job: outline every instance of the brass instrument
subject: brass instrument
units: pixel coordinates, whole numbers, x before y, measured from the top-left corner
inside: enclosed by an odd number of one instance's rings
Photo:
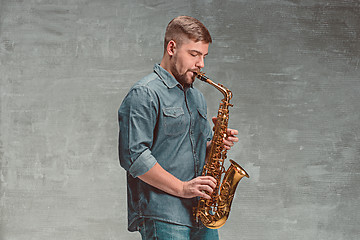
[[[216,229],[222,227],[228,218],[232,202],[236,188],[240,180],[245,176],[249,178],[248,174],[242,167],[232,160],[230,160],[231,165],[225,172],[224,161],[227,157],[227,151],[224,146],[223,138],[226,138],[229,115],[229,106],[234,106],[229,102],[232,97],[232,92],[221,84],[215,83],[205,76],[205,73],[200,72],[196,72],[196,77],[201,80],[213,86],[221,92],[225,96],[220,103],[216,122],[214,128],[214,133],[208,159],[204,167],[202,174],[204,176],[211,176],[215,178],[217,182],[216,187],[211,195],[211,199],[200,198],[198,205],[194,210],[194,214],[197,222],[200,219],[205,226],[212,229]],[[222,180],[223,173],[224,175]]]

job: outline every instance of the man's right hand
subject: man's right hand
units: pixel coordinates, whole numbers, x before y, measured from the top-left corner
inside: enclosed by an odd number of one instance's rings
[[[181,197],[185,198],[202,197],[206,199],[210,199],[210,196],[207,194],[211,194],[216,186],[216,182],[215,178],[208,176],[200,176],[198,177],[193,179],[189,181],[183,182],[183,190],[181,196]]]

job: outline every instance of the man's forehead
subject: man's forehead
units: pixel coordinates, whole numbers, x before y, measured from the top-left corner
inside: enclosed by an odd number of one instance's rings
[[[185,42],[183,42],[182,46],[186,48],[186,50],[190,51],[194,51],[201,54],[205,55],[209,53],[208,52],[209,43],[203,42],[205,41],[199,41],[189,40]]]

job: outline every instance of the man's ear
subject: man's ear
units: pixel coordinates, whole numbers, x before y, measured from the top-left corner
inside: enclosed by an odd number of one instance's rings
[[[170,40],[167,46],[167,53],[171,56],[173,56],[176,50],[176,42],[174,40]]]

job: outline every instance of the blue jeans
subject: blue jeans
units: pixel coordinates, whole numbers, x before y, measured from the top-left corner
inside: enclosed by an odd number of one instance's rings
[[[143,240],[219,240],[217,229],[209,229],[205,227],[203,228],[192,228],[185,226],[173,224],[157,220],[151,219],[146,218],[140,226],[139,225],[139,230]]]

